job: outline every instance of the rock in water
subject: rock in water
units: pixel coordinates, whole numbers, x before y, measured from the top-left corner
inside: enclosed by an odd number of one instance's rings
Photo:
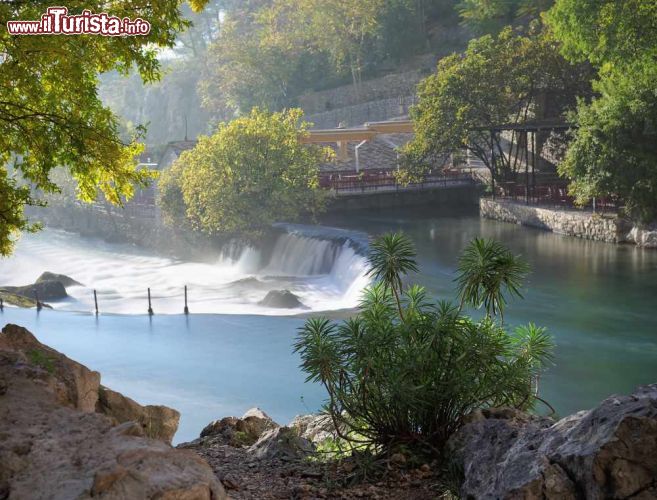
[[[306,308],[297,296],[288,290],[273,290],[268,292],[264,299],[259,302],[259,304],[267,307],[282,308]]]
[[[572,415],[555,423],[546,418],[532,417],[513,411],[483,410],[472,423],[467,424],[450,439],[449,447],[456,462],[462,469],[465,477],[461,492],[463,498],[490,499],[574,499],[585,498],[595,500],[614,498],[657,499],[657,388],[655,384],[640,388],[630,396],[612,396],[593,409]]]
[[[167,443],[145,438],[143,426],[130,421],[115,427],[113,420],[104,415],[94,412],[98,398],[99,374],[41,344],[25,329],[8,324],[0,335],[0,416],[0,494],[1,498],[32,499],[75,498],[84,500],[94,498],[146,499],[150,498],[223,500],[227,498],[222,486],[208,465],[193,452],[172,449]]]
[[[38,283],[50,281],[56,281],[61,283],[64,287],[77,286],[82,286],[82,284],[72,278],[65,275],[48,272],[44,272],[36,281],[35,283]]]
[[[64,285],[58,281],[43,281],[31,285],[21,286],[4,286],[2,289],[13,294],[34,299],[38,298],[40,301],[47,300],[49,301],[65,299],[68,295]]]

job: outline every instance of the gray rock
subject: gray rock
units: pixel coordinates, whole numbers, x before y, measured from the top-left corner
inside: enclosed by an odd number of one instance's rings
[[[288,427],[278,427],[265,432],[248,450],[248,453],[260,460],[283,459],[298,459],[306,456],[314,451],[314,447],[310,441],[299,436],[295,430]]]
[[[82,284],[72,278],[65,275],[48,272],[47,271],[42,274],[37,279],[35,283],[39,283],[43,282],[54,281],[60,282],[64,287],[77,286],[82,286]]]
[[[306,415],[299,415],[295,417],[289,425],[289,427],[295,430],[299,436],[306,439],[315,444],[317,444],[330,438],[333,439],[337,438],[337,433],[330,416],[326,414],[310,414]]]
[[[468,499],[568,499],[585,498],[595,500],[610,498],[657,498],[657,384],[640,388],[630,396],[611,396],[593,410],[577,413],[556,422],[543,418],[529,416],[513,410],[501,411],[491,410],[479,412],[451,438],[448,444],[452,457],[465,473],[461,497]]]
[[[212,422],[203,429],[200,435],[201,439],[206,438],[214,444],[226,444],[237,447],[254,445],[265,432],[280,427],[268,415],[258,408],[252,408],[245,413],[242,418],[232,417],[226,417]]]
[[[267,307],[282,308],[306,308],[297,296],[288,290],[275,290],[268,292],[264,299],[259,302],[259,304]]]

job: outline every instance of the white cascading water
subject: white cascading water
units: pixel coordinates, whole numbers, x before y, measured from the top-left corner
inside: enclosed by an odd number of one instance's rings
[[[272,250],[267,252],[251,247],[232,244],[225,247],[215,263],[182,261],[154,255],[129,245],[111,244],[59,231],[49,230],[22,237],[12,258],[0,260],[0,285],[22,285],[33,283],[42,272],[47,271],[68,275],[85,285],[68,288],[69,299],[49,303],[56,309],[88,312],[93,310],[93,290],[97,289],[100,313],[141,314],[146,312],[147,288],[151,288],[153,308],[157,314],[180,314],[183,308],[183,287],[187,284],[189,292],[189,309],[194,313],[287,315],[302,312],[352,308],[357,305],[363,289],[369,282],[364,254],[367,238],[365,234],[318,226],[283,225]],[[289,290],[299,298],[305,308],[283,309],[264,307],[258,303],[272,290]]]

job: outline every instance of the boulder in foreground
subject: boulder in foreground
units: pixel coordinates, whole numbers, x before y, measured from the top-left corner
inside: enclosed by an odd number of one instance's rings
[[[100,385],[96,411],[109,417],[117,424],[133,421],[141,425],[145,436],[171,443],[179,425],[180,413],[176,410],[165,406],[155,405],[143,406],[131,399],[117,392]]]
[[[25,329],[8,324],[0,335],[0,468],[0,498],[33,499],[72,498],[189,499],[218,500],[227,498],[223,488],[208,465],[194,453],[173,449],[166,442],[145,438],[142,424],[129,421],[117,426],[115,420],[96,412],[100,382],[99,374],[41,344]]]
[[[610,499],[657,499],[657,384],[640,388],[629,396],[612,396],[592,410],[580,412],[562,419],[555,423],[549,419],[529,416],[513,410],[484,410],[476,413],[472,422],[464,426],[449,442],[453,457],[465,474],[461,492],[464,499],[560,499],[565,500],[585,498],[595,500]]]

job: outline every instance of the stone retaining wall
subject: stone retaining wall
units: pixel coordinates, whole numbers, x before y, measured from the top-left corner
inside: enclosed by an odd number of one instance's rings
[[[432,206],[467,207],[475,208],[481,192],[480,186],[474,185],[457,185],[449,187],[438,187],[431,189],[400,191],[380,191],[367,194],[342,195],[331,200],[328,207],[328,213],[338,213],[354,211],[373,210],[407,207]]]
[[[614,243],[631,242],[628,237],[633,227],[627,221],[616,217],[596,215],[588,212],[571,209],[555,209],[530,206],[506,200],[494,200],[482,198],[480,202],[480,213],[482,217],[539,228],[561,234],[587,239]]]

